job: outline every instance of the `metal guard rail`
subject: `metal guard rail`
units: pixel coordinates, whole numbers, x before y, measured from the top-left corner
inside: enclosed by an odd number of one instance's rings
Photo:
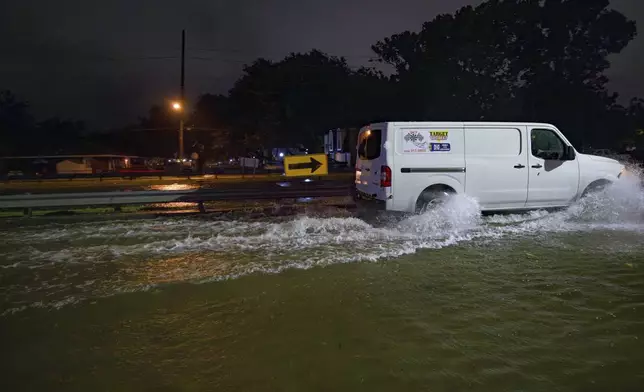
[[[200,203],[215,201],[288,199],[351,196],[351,187],[344,185],[340,186],[335,185],[326,187],[266,190],[257,191],[252,189],[228,190],[201,189],[182,191],[132,191],[77,193],[31,194],[0,196],[0,209],[21,209],[98,206],[114,206],[140,204],[149,204],[183,202]]]

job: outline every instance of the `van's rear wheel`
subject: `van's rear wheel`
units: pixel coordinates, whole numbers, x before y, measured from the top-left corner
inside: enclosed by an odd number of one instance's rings
[[[425,190],[419,197],[416,203],[416,213],[423,213],[428,211],[439,207],[444,204],[447,200],[454,192],[452,189],[442,188],[429,189]]]

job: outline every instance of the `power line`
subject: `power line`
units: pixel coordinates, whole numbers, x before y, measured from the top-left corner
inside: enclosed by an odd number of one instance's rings
[[[120,62],[137,61],[160,60],[175,60],[180,58],[177,56],[150,56],[128,57],[113,57],[109,56],[89,57],[78,56],[62,57],[54,57],[44,56],[40,57],[32,56],[30,58],[20,59],[15,58],[9,59],[5,57],[2,61],[11,62],[17,62],[22,63],[27,62],[31,63],[39,61],[46,62],[49,60],[54,60],[50,62],[62,63],[69,62],[76,62],[80,61],[87,62]]]
[[[259,54],[255,52],[239,50],[240,49],[228,49],[206,48],[196,48],[192,47],[188,50],[204,52],[227,53],[231,53],[246,54],[254,56],[262,57],[262,55],[267,55],[280,57],[284,57],[288,56],[292,53],[307,53],[305,52],[296,52],[280,53],[276,52],[270,53],[266,53],[266,52]],[[348,54],[350,55],[331,56],[333,57],[356,58],[371,59],[375,59],[377,56],[374,54]],[[330,55],[328,53],[320,52],[325,54]]]
[[[81,58],[77,57],[61,58],[45,58],[13,59],[4,59],[6,63],[21,63],[21,64],[38,62],[49,63],[59,63],[59,64],[71,62],[98,63],[111,63],[145,61],[155,61],[180,60],[180,56],[143,56],[139,57],[97,57]],[[226,63],[251,65],[256,59],[249,60],[215,57],[191,56],[186,56],[186,60],[206,61]],[[309,64],[303,64],[302,67],[316,67],[319,65]],[[355,69],[360,68],[356,66],[346,65],[350,68]]]
[[[251,65],[255,62],[255,60],[247,61],[235,59],[216,58],[206,57],[192,56],[187,58],[191,60],[206,61],[210,61],[228,63],[236,64]],[[299,64],[298,66],[302,68],[318,68],[323,67],[327,64]],[[361,68],[360,66],[348,65],[347,63],[346,67],[353,70],[357,70]]]

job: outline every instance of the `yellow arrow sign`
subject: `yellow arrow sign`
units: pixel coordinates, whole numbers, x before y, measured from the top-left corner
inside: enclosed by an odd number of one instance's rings
[[[299,176],[324,175],[328,175],[328,165],[327,156],[324,154],[314,154],[310,155],[285,156],[284,161],[284,167],[285,175],[291,177]]]

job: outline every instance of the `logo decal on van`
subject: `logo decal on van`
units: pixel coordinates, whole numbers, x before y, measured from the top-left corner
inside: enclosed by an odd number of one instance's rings
[[[423,142],[424,138],[420,132],[416,131],[409,131],[404,137],[404,138],[407,142],[411,142],[415,144],[419,142]]]
[[[447,152],[451,151],[450,146],[449,131],[422,129],[404,129],[402,134],[401,149],[403,153],[430,153],[438,151]]]
[[[404,136],[404,140],[408,143],[412,143],[415,148],[411,149],[405,149],[405,152],[425,152],[427,148],[427,143],[424,136],[420,132],[416,131],[408,131],[406,135]]]
[[[448,139],[449,132],[447,131],[430,131],[430,139],[433,141],[443,141]]]
[[[431,143],[430,146],[432,152],[447,152],[451,151],[451,147],[450,143]]]

